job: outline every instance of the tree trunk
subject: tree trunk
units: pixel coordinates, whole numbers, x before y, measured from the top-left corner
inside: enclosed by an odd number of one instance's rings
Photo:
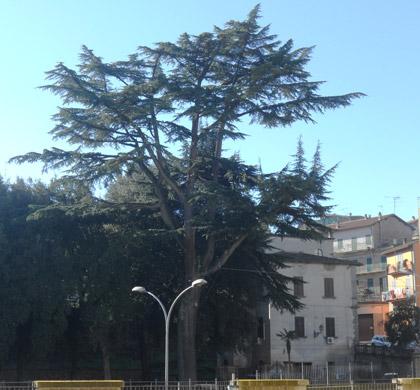
[[[102,358],[103,362],[104,375],[104,379],[106,380],[110,380],[111,378],[110,356],[109,350],[106,344],[107,343],[101,343]]]
[[[186,296],[185,296],[180,304],[178,319],[178,364],[179,380],[197,380],[197,368],[196,345],[197,315],[200,292],[199,288],[195,288]]]

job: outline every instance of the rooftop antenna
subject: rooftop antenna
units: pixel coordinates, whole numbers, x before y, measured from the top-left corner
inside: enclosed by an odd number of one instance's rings
[[[386,198],[392,198],[393,200],[393,212],[395,215],[396,211],[396,203],[398,199],[399,201],[400,197],[401,196],[389,196]]]

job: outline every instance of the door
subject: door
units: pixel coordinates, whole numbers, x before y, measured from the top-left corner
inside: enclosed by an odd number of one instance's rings
[[[359,314],[358,317],[359,339],[359,341],[371,341],[372,338],[374,334],[373,314]]]

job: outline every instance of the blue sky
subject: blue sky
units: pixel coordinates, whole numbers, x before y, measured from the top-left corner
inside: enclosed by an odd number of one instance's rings
[[[262,24],[271,24],[271,31],[284,41],[292,37],[296,47],[316,45],[309,68],[314,80],[327,80],[321,92],[331,95],[357,91],[365,92],[368,96],[355,102],[351,107],[316,116],[317,124],[296,123],[292,127],[269,130],[244,124],[243,129],[249,136],[247,140],[231,145],[232,151],[239,151],[245,161],[256,164],[260,161],[265,172],[281,169],[295,151],[297,139],[301,134],[308,155],[312,153],[317,142],[321,141],[323,157],[326,167],[340,162],[331,186],[332,203],[337,205],[335,211],[341,213],[366,214],[389,213],[394,211],[393,197],[397,196],[396,213],[407,219],[417,214],[417,199],[420,195],[417,165],[420,146],[420,83],[418,75],[420,63],[420,2],[413,0],[392,1],[388,0],[262,0]],[[9,157],[31,151],[39,151],[54,144],[48,132],[54,126],[50,118],[59,102],[55,97],[36,88],[44,83],[44,73],[60,61],[71,67],[77,63],[81,45],[85,44],[108,61],[123,59],[140,45],[150,45],[158,41],[173,41],[183,32],[196,33],[208,31],[230,19],[243,19],[257,1],[183,0],[117,0],[13,0],[1,0],[0,5],[0,174],[13,181],[16,176],[46,179],[52,176],[41,175],[40,166],[27,165],[19,166],[7,164]]]

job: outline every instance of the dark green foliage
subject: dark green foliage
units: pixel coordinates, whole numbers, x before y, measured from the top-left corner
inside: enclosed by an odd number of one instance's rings
[[[420,309],[413,304],[401,302],[395,305],[393,311],[389,313],[388,321],[385,324],[385,330],[391,343],[396,345],[402,347],[413,341],[417,341],[419,336],[420,328]]]
[[[14,185],[0,181],[0,298],[2,302],[2,320],[0,326],[0,358],[3,362],[10,355],[17,361],[19,373],[26,361],[35,356],[43,357],[55,348],[55,340],[66,326],[66,308],[63,303],[69,291],[63,277],[69,269],[63,252],[64,236],[57,233],[66,227],[44,221],[38,223],[27,221],[27,217],[33,210],[32,206],[45,207],[51,202],[48,189],[39,183],[28,183],[18,180]]]
[[[361,93],[353,93],[337,96],[322,96],[318,93],[321,82],[310,80],[310,73],[305,69],[313,48],[294,49],[291,40],[283,43],[258,24],[259,10],[257,5],[244,21],[230,21],[223,27],[197,35],[182,34],[176,43],[162,42],[152,47],[141,47],[125,61],[107,63],[83,46],[78,69],[71,69],[61,63],[46,74],[50,83],[43,88],[61,97],[63,104],[54,117],[57,125],[50,131],[53,137],[75,147],[67,150],[54,148],[13,158],[16,163],[42,161],[45,168],[66,168],[67,178],[84,186],[129,181],[129,188],[110,191],[108,199],[94,199],[88,190],[77,204],[68,206],[65,201],[48,209],[52,213],[61,210],[67,215],[97,220],[114,217],[113,225],[129,219],[131,228],[135,226],[134,217],[142,221],[139,227],[142,238],[154,240],[158,234],[172,244],[170,253],[160,255],[176,273],[156,273],[173,289],[171,295],[198,277],[211,278],[229,262],[235,262],[240,269],[249,267],[268,291],[267,297],[278,307],[294,310],[299,305],[286,288],[287,279],[276,272],[281,266],[281,258],[265,253],[271,234],[319,239],[323,228],[316,222],[328,210],[321,204],[326,198],[325,190],[333,170],[323,170],[317,149],[312,165],[307,169],[300,143],[294,164],[277,173],[262,176],[256,168],[243,163],[237,155],[227,156],[223,153],[223,141],[245,138],[239,126],[243,120],[269,127],[288,126],[299,120],[313,122],[312,114],[349,105]],[[179,344],[180,378],[195,378],[195,338],[197,311],[200,292],[195,290],[180,303],[179,334],[183,334],[184,342]],[[239,253],[245,255],[247,260],[233,259]]]

